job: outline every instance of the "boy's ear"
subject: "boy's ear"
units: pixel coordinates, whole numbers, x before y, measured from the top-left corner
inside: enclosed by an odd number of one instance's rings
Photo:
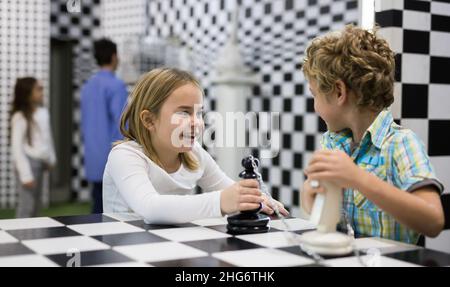
[[[337,80],[335,86],[337,98],[338,104],[342,105],[343,104],[347,101],[348,96],[348,92],[346,84],[341,80]]]
[[[143,110],[140,114],[140,119],[143,125],[149,130],[153,131],[155,127],[155,119],[154,114],[147,110]]]

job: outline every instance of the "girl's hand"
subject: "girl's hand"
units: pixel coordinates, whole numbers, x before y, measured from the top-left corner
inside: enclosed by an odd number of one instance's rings
[[[309,178],[304,182],[303,187],[303,189],[300,194],[302,206],[304,210],[305,211],[309,214],[311,214],[312,207],[314,202],[314,200],[317,194],[321,194],[325,192],[325,189],[321,186],[320,186],[316,188],[312,188],[310,184],[311,180]]]
[[[261,211],[269,215],[275,214],[274,213],[274,209],[270,200],[264,193],[262,196],[264,201],[263,202],[263,208]],[[289,212],[285,209],[283,204],[281,202],[274,200],[275,204],[277,204],[279,212],[284,216],[288,216],[289,214]]]
[[[34,189],[35,187],[35,181],[31,181],[29,182],[23,183],[22,186],[26,189]]]
[[[264,200],[261,195],[261,191],[259,189],[259,184],[256,180],[250,179],[246,179],[238,182],[225,189],[221,193],[221,210],[223,214],[228,214],[233,213],[239,211],[256,209],[259,208],[260,203]]]
[[[305,170],[305,174],[307,175],[309,180],[322,180],[329,181],[341,188],[351,188],[355,187],[357,180],[361,177],[363,170],[359,168],[345,152],[336,150],[331,151],[329,150],[322,150],[314,153],[314,154],[308,166]]]

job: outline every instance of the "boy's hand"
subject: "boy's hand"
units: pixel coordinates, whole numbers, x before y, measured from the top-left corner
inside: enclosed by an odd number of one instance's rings
[[[309,180],[324,180],[332,182],[341,188],[350,188],[355,187],[357,180],[362,176],[362,171],[345,152],[337,150],[329,151],[331,150],[322,150],[314,153],[314,154],[308,166],[305,170],[305,174],[307,175]]]
[[[263,203],[263,208],[261,211],[269,215],[271,215],[274,213],[274,209],[269,198],[264,194],[262,196],[264,200]],[[285,209],[283,204],[280,202],[276,200],[274,200],[274,203],[277,204],[279,212],[284,216],[288,216],[289,214],[289,212]]]
[[[259,208],[260,203],[264,200],[261,195],[261,191],[259,189],[259,184],[256,180],[250,179],[246,179],[238,182],[232,185],[225,189],[221,193],[221,210],[223,214],[228,214],[233,213],[239,211],[256,209]]]

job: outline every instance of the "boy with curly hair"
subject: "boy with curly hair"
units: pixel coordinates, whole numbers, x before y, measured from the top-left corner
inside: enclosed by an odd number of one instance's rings
[[[306,56],[303,63],[303,70],[313,96],[315,110],[326,123],[328,130],[323,136],[321,143],[323,150],[315,152],[305,171],[307,177],[301,192],[301,206],[306,213],[310,213],[315,195],[324,192],[323,188],[312,188],[309,183],[313,180],[330,181],[343,189],[343,197],[341,226],[345,226],[345,219],[351,225],[357,237],[364,236],[380,237],[413,244],[417,244],[420,234],[431,237],[437,236],[444,227],[444,216],[440,196],[444,187],[437,178],[423,144],[414,132],[396,124],[388,107],[394,102],[393,91],[395,63],[394,54],[386,41],[378,36],[375,29],[371,32],[348,24],[342,31],[330,33],[314,39],[306,51]]]

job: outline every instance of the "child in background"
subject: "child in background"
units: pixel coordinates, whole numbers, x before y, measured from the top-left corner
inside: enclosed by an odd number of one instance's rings
[[[224,174],[212,158],[196,140],[203,130],[202,112],[203,102],[203,93],[199,83],[191,74],[175,69],[154,69],[141,78],[134,89],[129,102],[122,116],[120,129],[125,139],[115,145],[109,155],[103,178],[104,212],[134,212],[143,217],[147,223],[169,224],[184,223],[203,218],[222,216],[244,210],[258,209],[260,203],[265,202],[263,212],[274,213],[266,198],[260,192],[258,182],[254,180],[243,180],[236,183]],[[197,185],[202,188],[203,194],[193,194]],[[279,202],[281,212],[287,216],[287,212]]]
[[[56,160],[51,130],[48,110],[42,106],[43,102],[43,90],[42,85],[34,78],[28,77],[18,79],[15,85],[12,111],[11,126],[11,134],[12,156],[16,174],[16,185],[18,196],[18,205],[16,213],[16,217],[20,218],[37,216],[40,206],[43,185],[43,173],[46,169],[50,169],[55,164]]]
[[[376,35],[376,30],[371,32],[349,25],[342,32],[332,33],[314,39],[306,51],[306,57],[303,64],[303,70],[313,96],[315,110],[326,123],[328,128],[322,139],[322,150],[315,153],[305,171],[307,177],[301,193],[301,206],[305,212],[310,214],[315,195],[324,192],[323,188],[310,188],[310,180],[329,181],[344,189],[343,198],[343,221],[347,218],[357,236],[370,236],[379,237],[416,244],[420,234],[431,237],[437,236],[443,228],[444,216],[440,198],[443,186],[436,177],[423,144],[414,132],[396,124],[388,108],[393,102],[394,64],[394,54],[386,41]]]

